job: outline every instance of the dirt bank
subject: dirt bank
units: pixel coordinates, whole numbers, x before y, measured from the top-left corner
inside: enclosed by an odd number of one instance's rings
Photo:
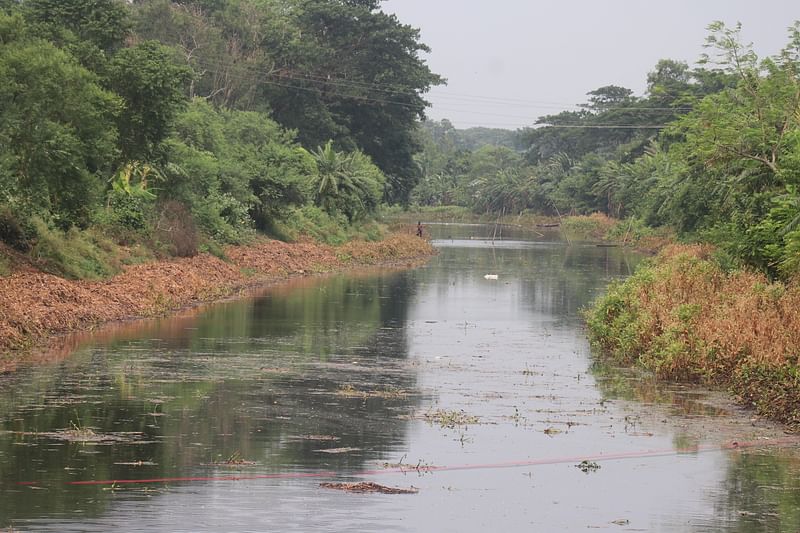
[[[299,275],[305,275],[368,265],[410,263],[430,256],[435,252],[428,242],[409,235],[395,234],[380,242],[353,242],[337,247],[311,243],[289,244],[277,241],[266,240],[250,246],[232,247],[225,250],[226,261],[205,253],[194,257],[127,266],[121,274],[104,281],[71,281],[27,267],[16,268],[9,276],[0,277],[0,371],[12,368],[22,355],[35,346],[42,344],[50,337],[118,320],[156,316],[203,302],[219,300],[247,288]]]

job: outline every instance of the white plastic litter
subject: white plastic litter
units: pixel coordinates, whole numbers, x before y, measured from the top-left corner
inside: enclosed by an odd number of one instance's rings
[[[490,280],[496,280],[498,279],[498,275],[496,274],[486,274],[484,277],[485,279]]]

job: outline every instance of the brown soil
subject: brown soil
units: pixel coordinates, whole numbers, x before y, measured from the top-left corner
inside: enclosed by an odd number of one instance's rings
[[[371,482],[352,483],[321,483],[320,487],[339,490],[354,493],[371,493],[394,494],[415,494],[419,492],[415,487],[405,488],[390,487]]]
[[[408,235],[395,234],[380,242],[352,242],[339,247],[310,243],[289,244],[277,241],[265,240],[250,246],[231,247],[225,250],[226,261],[208,254],[129,266],[120,274],[104,281],[72,281],[38,271],[21,260],[15,259],[11,275],[0,278],[0,371],[12,371],[24,354],[53,336],[89,329],[99,324],[128,319],[157,316],[205,302],[220,300],[244,289],[296,276],[368,265],[411,263],[433,255],[433,249],[428,242]]]

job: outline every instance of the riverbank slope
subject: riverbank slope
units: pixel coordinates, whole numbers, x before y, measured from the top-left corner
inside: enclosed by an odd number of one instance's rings
[[[362,266],[408,264],[423,260],[436,252],[427,241],[410,235],[396,233],[379,242],[354,241],[337,247],[315,243],[300,243],[292,244],[271,240],[263,240],[248,246],[236,246],[225,249],[225,260],[206,253],[193,257],[151,262],[128,266],[119,274],[107,280],[95,281],[73,281],[39,271],[29,266],[19,266],[7,276],[0,278],[0,371],[11,369],[33,347],[43,344],[48,338],[65,333],[87,329],[108,322],[161,315],[203,302],[209,302],[228,297],[244,289],[300,275],[307,275]]]
[[[713,258],[713,247],[700,245],[673,245],[665,248],[653,262],[642,267],[628,280],[613,284],[586,314],[591,341],[601,354],[624,364],[639,364],[664,379],[698,382],[727,388],[745,404],[754,407],[758,413],[784,423],[795,429],[800,428],[800,285],[796,280],[787,283],[771,282],[762,274],[745,270],[724,271]]]

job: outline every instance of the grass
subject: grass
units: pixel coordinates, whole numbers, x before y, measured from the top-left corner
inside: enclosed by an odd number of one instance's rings
[[[638,364],[653,372],[660,378],[704,383],[728,388],[745,403],[754,407],[760,414],[800,428],[800,285],[771,282],[761,274],[745,270],[728,271],[720,266],[711,247],[696,245],[671,245],[625,282],[613,284],[586,314],[590,337],[594,346],[605,356],[626,364]]]
[[[607,240],[610,232],[616,228],[621,222],[601,213],[594,213],[590,215],[581,215],[566,217],[563,222],[564,230],[571,240],[582,241],[594,241]]]
[[[109,277],[120,271],[124,256],[124,250],[106,238],[91,230],[81,231],[74,228],[66,232],[51,228],[41,220],[34,218],[33,223],[36,230],[37,238],[30,254],[39,267],[46,271],[72,279],[99,279]]]
[[[10,260],[4,256],[0,254],[0,277],[4,277],[11,274],[11,269]]]
[[[378,241],[384,238],[388,234],[385,226],[374,220],[367,220],[350,223],[344,215],[331,215],[316,206],[303,206],[305,207],[292,209],[283,220],[275,222],[271,231],[272,236],[287,242],[294,242],[308,240],[331,245],[340,245],[353,240]]]
[[[385,220],[395,223],[415,223],[420,220],[428,222],[486,222],[497,217],[475,214],[469,208],[460,206],[413,206],[407,209],[397,206],[382,208],[381,217]]]

